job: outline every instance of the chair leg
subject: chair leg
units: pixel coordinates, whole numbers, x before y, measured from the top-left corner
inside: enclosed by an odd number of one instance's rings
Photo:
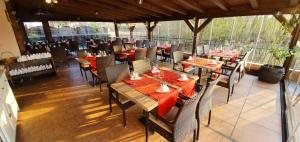
[[[112,93],[110,89],[109,90],[109,104],[110,114],[112,114]]]
[[[239,81],[240,83],[241,77],[241,71],[239,71],[238,83]]]
[[[228,105],[230,95],[231,93],[231,87],[229,87],[228,90],[227,103]]]
[[[193,133],[193,142],[196,142],[196,130],[194,130]]]
[[[82,69],[80,67],[80,71],[82,78],[83,76]]]
[[[101,93],[102,92],[102,88],[101,84],[102,82],[100,78],[99,80],[100,92]]]
[[[94,87],[95,85],[95,78],[93,74],[92,75],[92,81]]]
[[[211,113],[212,111],[210,109],[209,113],[208,122],[208,126],[210,126],[211,118]]]
[[[200,119],[197,119],[197,126],[196,139],[199,140],[200,134],[199,135],[200,131]]]
[[[123,123],[125,129],[126,127],[126,117],[125,110],[121,110],[123,111]]]
[[[86,81],[88,81],[87,75],[85,70],[84,70]]]
[[[233,84],[231,91],[231,97],[233,94],[234,90],[234,86]]]

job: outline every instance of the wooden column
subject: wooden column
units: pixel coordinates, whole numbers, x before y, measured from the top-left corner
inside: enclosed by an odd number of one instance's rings
[[[196,51],[196,47],[197,35],[198,34],[197,29],[199,21],[199,18],[196,18],[195,21],[193,32],[193,36],[192,51],[193,55]]]
[[[291,49],[295,48],[300,35],[300,22],[299,25],[298,23],[294,29],[293,29],[292,33],[292,37],[290,42],[289,49]],[[285,68],[285,70],[286,76],[291,66],[291,64],[293,60],[294,56],[290,56],[289,58],[288,56],[284,62],[284,63],[283,67]]]
[[[186,19],[185,21],[184,19],[185,22],[193,33],[193,42],[192,49],[192,53],[193,55],[196,51],[196,46],[197,34],[203,29],[211,22],[212,18],[209,18],[204,21],[200,26],[198,26],[199,24],[199,17],[198,19],[196,16],[195,21],[194,27],[190,22],[190,21]]]
[[[20,24],[20,21],[16,19],[15,14],[12,14],[12,12],[8,12],[8,17],[9,15],[11,25],[13,29],[17,42],[17,43],[19,47],[20,53],[24,53],[26,50],[24,43],[25,43],[24,33],[22,31],[22,27],[21,29],[19,22]]]
[[[291,49],[295,48],[300,35],[300,23],[296,25],[296,27],[292,28],[294,27],[288,27],[287,31],[292,35],[291,40],[289,45],[289,49]],[[291,57],[287,57],[284,62],[283,66],[285,69],[285,77],[287,77],[288,72],[291,66],[291,64],[293,60],[294,56],[289,56]],[[273,16],[283,25],[281,26],[286,26],[287,21],[288,22],[286,18],[281,14],[279,15],[273,14]]]
[[[133,38],[133,32],[135,28],[135,26],[130,26],[128,27],[130,34],[130,40],[134,39]]]
[[[45,36],[48,42],[52,42],[53,41],[53,37],[52,36],[50,27],[48,21],[42,21],[43,28]]]
[[[119,37],[119,33],[118,26],[116,22],[114,22],[115,34],[116,37]]]
[[[29,41],[28,35],[27,35],[24,23],[25,22],[21,21],[19,22],[19,26],[21,30],[24,35],[24,37],[25,41]]]
[[[149,41],[153,40],[152,39],[153,33],[153,31],[156,26],[158,22],[159,21],[154,21],[153,25],[151,27],[151,22],[149,21],[146,22],[147,36]]]

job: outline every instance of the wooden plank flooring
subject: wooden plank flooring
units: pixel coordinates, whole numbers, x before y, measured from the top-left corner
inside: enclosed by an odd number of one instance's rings
[[[81,77],[77,64],[72,64],[70,68],[58,68],[58,77],[47,77],[25,83],[21,86],[17,86],[14,91],[21,110],[19,114],[17,130],[17,142],[73,142],[77,141],[84,142],[95,142],[118,141],[126,142],[133,141],[144,141],[145,138],[143,125],[139,123],[138,119],[141,114],[142,110],[137,107],[133,107],[127,111],[127,128],[123,128],[122,123],[122,113],[118,107],[114,104],[112,116],[109,114],[108,105],[107,88],[103,87],[103,93],[100,93],[99,86],[93,87],[85,79]],[[243,79],[237,86],[229,104],[225,103],[227,91],[225,88],[218,87],[214,93],[212,120],[210,128],[206,126],[206,119],[201,126],[200,142],[222,142],[229,141],[252,142],[277,142],[281,141],[280,109],[279,104],[278,85],[272,85],[263,83],[257,80],[257,77],[246,75]],[[166,141],[163,137],[155,133],[154,135],[150,136],[149,140],[157,142]]]

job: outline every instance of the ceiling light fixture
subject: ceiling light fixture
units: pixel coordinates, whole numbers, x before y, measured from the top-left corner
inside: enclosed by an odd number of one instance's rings
[[[143,0],[139,0],[139,4],[142,5],[143,4]]]
[[[48,4],[57,4],[58,2],[58,0],[46,0],[44,1]]]

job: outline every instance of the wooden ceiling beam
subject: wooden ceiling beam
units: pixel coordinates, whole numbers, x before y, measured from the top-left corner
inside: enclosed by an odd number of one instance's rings
[[[187,12],[179,8],[173,4],[172,5],[171,1],[166,1],[165,3],[165,0],[163,4],[163,2],[157,3],[156,1],[150,0],[152,1],[146,1],[152,4],[150,5],[156,5],[154,6],[160,7],[164,9],[168,10],[172,12],[181,14],[182,15],[187,15]]]
[[[299,0],[289,0],[290,5],[293,6],[297,5],[299,2]]]
[[[33,1],[32,5],[26,5],[28,4],[20,2],[18,6],[19,12],[21,8],[26,9],[27,9],[28,12],[26,13],[34,15],[32,16],[26,16],[29,17],[33,17],[37,18],[40,17],[41,19],[45,19],[46,17],[51,17],[51,15],[49,16],[48,15],[44,16],[40,16],[32,14],[32,11],[36,11],[39,9],[49,11],[50,14],[52,14],[68,16],[77,17],[77,19],[96,19],[110,21],[116,20],[114,18],[122,19],[123,17],[125,20],[124,16],[120,15],[113,15],[109,13],[100,13],[100,11],[98,15],[95,15],[95,11],[93,11],[93,8],[87,7],[85,5],[81,5],[81,7],[78,7],[74,6],[74,3],[62,3],[55,5],[51,6],[47,4],[43,3],[38,3],[37,1]],[[25,11],[27,10],[24,10],[16,14],[21,13],[20,16]],[[33,7],[31,6],[34,5],[38,5],[38,7]],[[91,10],[86,10],[86,9],[90,9]],[[129,16],[127,17],[131,17],[133,16]]]
[[[96,10],[100,12],[104,9],[108,11],[105,12],[112,13],[116,14],[116,13],[124,17],[127,16],[140,17],[144,17],[146,16],[145,13],[138,12],[135,10],[136,11],[126,9],[126,11],[122,10],[125,8],[119,6],[111,5],[112,4],[103,3],[101,4],[96,1],[92,0],[77,0],[77,1],[82,4],[80,5],[85,4],[90,7],[94,9],[95,12]],[[159,16],[154,16],[157,17]]]
[[[213,18],[208,18],[197,28],[196,32],[198,33],[203,29],[211,22]]]
[[[113,5],[121,5],[122,8],[124,8],[124,10],[130,11],[143,14],[145,15],[149,15],[155,17],[161,17],[161,15],[157,14],[157,12],[151,10],[140,8],[135,5],[133,5],[133,4],[118,0],[108,0],[110,1],[104,0],[106,1],[101,1],[101,4],[105,3]]]
[[[228,11],[229,9],[226,3],[222,0],[209,0],[212,2],[220,8],[225,11]]]
[[[195,6],[197,5],[192,4],[186,0],[178,0],[179,3],[183,4],[183,6],[187,6],[187,7],[197,11],[198,12],[203,13],[206,11],[200,7]]]
[[[250,3],[252,8],[255,9],[257,9],[259,5],[258,6],[258,1],[256,0],[249,0]]]
[[[148,10],[153,12],[157,12],[156,13],[171,17],[172,15],[173,17],[173,15],[169,13],[170,12],[164,10],[160,8],[155,6],[148,3],[143,3],[143,5],[140,5],[136,2],[134,2],[130,0],[121,0],[122,2],[130,4],[142,9]]]
[[[287,20],[282,14],[278,15],[279,14],[274,14],[272,15],[276,18],[275,19],[279,20],[277,21],[280,22],[282,26],[286,26]],[[291,27],[287,29],[291,34],[293,30],[293,29]]]
[[[186,19],[184,20],[186,24],[187,24],[191,31],[194,31],[194,27],[188,19]]]
[[[111,0],[107,1],[103,1],[87,0],[77,0],[79,1],[87,3],[91,5],[93,5],[99,7],[104,7],[102,6],[110,7],[113,9],[111,10],[119,11],[121,13],[125,13],[123,12],[130,14],[137,14],[142,17],[143,16],[148,16],[159,17],[161,16],[151,11],[139,9],[136,8],[138,7],[135,7],[126,3],[118,1]]]

